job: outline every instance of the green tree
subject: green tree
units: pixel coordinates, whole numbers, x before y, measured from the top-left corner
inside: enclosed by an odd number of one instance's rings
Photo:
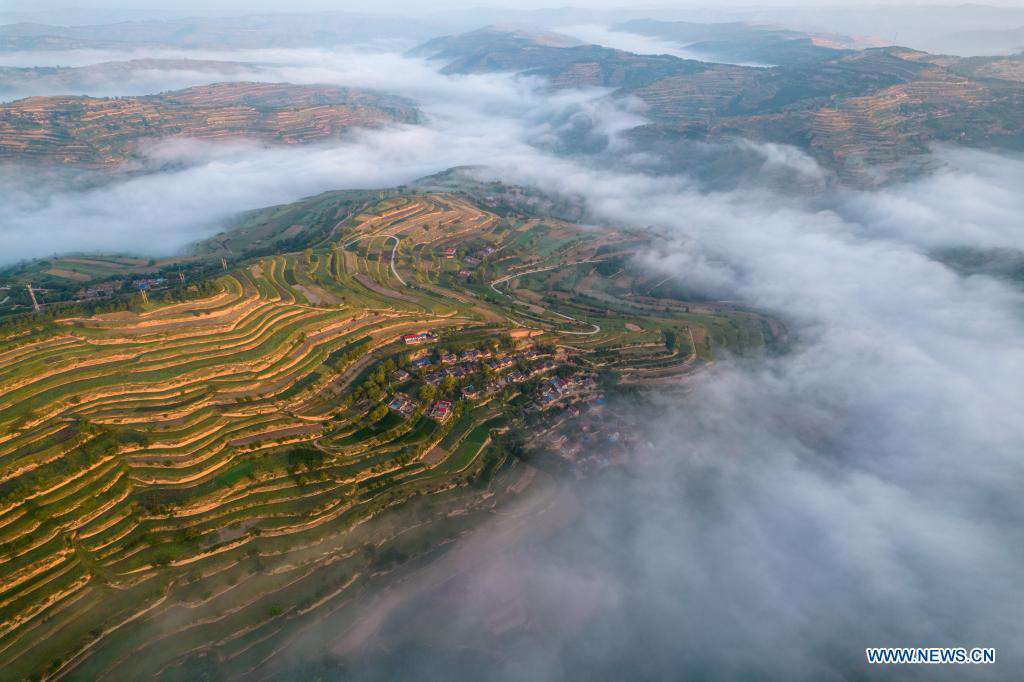
[[[677,337],[674,329],[664,329],[662,333],[666,349],[671,352],[676,350]]]

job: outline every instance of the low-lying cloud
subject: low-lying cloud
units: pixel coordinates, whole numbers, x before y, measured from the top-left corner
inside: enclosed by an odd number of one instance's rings
[[[688,381],[686,395],[658,397],[659,408],[644,412],[646,445],[634,464],[579,488],[584,511],[579,521],[552,540],[529,539],[506,553],[486,558],[464,581],[470,585],[512,573],[524,578],[503,583],[501,599],[464,597],[445,607],[452,634],[424,633],[413,659],[438,678],[485,668],[492,679],[577,679],[581,678],[852,679],[881,676],[1005,679],[1020,663],[1024,504],[1020,499],[1024,353],[1023,292],[989,277],[963,277],[929,258],[925,249],[937,227],[953,232],[955,223],[983,225],[1008,210],[997,182],[962,203],[946,198],[946,219],[908,221],[892,230],[890,204],[924,205],[935,184],[979,183],[978,154],[945,152],[942,175],[875,193],[833,196],[832,207],[755,188],[725,193],[698,193],[686,179],[590,169],[569,162],[503,169],[495,175],[584,197],[598,218],[617,223],[669,227],[679,239],[679,249],[641,257],[650,267],[785,316],[798,340],[790,354],[751,363],[722,358],[714,368]],[[989,668],[868,670],[863,649],[884,646],[995,646],[999,663]],[[529,625],[515,634],[485,637],[496,608],[512,603]],[[540,616],[552,611],[589,614],[583,622],[561,627]],[[1021,161],[985,156],[987,163],[1018,174]],[[600,597],[558,587],[573,582],[599,586]]]
[[[0,180],[0,199],[7,209],[0,217],[0,231],[5,243],[0,265],[70,251],[113,251],[165,256],[200,238],[216,233],[225,219],[241,211],[287,201],[330,189],[393,186],[458,165],[489,163],[524,163],[537,156],[537,146],[555,149],[566,136],[589,138],[594,147],[612,146],[619,133],[643,120],[626,103],[614,104],[604,99],[604,90],[548,93],[540,80],[503,75],[441,76],[429,62],[392,53],[333,52],[324,50],[277,50],[238,54],[274,61],[273,80],[369,87],[410,96],[420,104],[426,116],[424,125],[357,131],[338,143],[302,147],[270,148],[240,143],[204,143],[192,140],[168,140],[147,149],[148,160],[178,168],[153,174],[133,175],[106,183],[103,172],[90,171],[44,174],[38,169],[14,166]]]
[[[552,570],[563,579],[567,564],[587,577],[597,572],[616,585],[622,607],[604,613],[585,634],[534,644],[556,662],[555,678],[576,674],[566,663],[586,664],[594,674],[638,668],[650,680],[671,677],[846,679],[868,676],[863,649],[877,645],[997,646],[1002,661],[997,667],[968,673],[1003,679],[1021,662],[1019,604],[1024,600],[1020,484],[1024,471],[1022,449],[1024,294],[989,277],[961,277],[928,257],[925,249],[939,239],[965,244],[1019,245],[1013,226],[1024,214],[1011,186],[1024,170],[1021,160],[946,150],[939,175],[879,192],[833,197],[833,209],[756,189],[714,194],[696,192],[683,180],[560,168],[550,173],[520,168],[518,179],[583,195],[599,217],[619,223],[670,227],[681,239],[677,254],[652,254],[645,262],[686,282],[689,276],[789,319],[799,340],[791,354],[751,366],[726,360],[689,384],[688,396],[668,403],[646,429],[652,448],[626,475],[588,490],[583,523],[555,544]],[[693,246],[729,264],[709,269]]]
[[[767,67],[767,64],[743,61],[731,61],[725,57],[689,49],[683,44],[677,42],[625,31],[612,30],[606,26],[598,24],[578,24],[555,27],[557,32],[573,37],[585,42],[638,54],[669,55],[684,59],[758,67]]]
[[[1024,194],[1019,190],[1024,184],[1024,156],[997,156],[982,151],[937,147],[933,158],[938,162],[936,171],[913,182],[888,188],[882,192],[856,195],[843,207],[845,213],[877,230],[878,235],[891,235],[926,247],[970,246],[980,248],[1001,248],[1024,249],[1024,233],[1021,229],[1021,217],[1024,213]]]

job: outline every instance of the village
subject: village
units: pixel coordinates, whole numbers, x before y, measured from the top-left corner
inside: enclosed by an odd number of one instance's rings
[[[622,462],[637,441],[631,420],[608,408],[605,393],[600,387],[595,372],[574,366],[564,349],[528,341],[505,346],[495,343],[455,351],[438,342],[437,336],[426,331],[402,335],[401,341],[407,345],[438,344],[409,353],[388,377],[395,390],[387,404],[390,410],[403,418],[413,418],[420,409],[426,417],[443,425],[453,417],[457,406],[478,405],[494,400],[501,400],[509,412],[519,410],[529,416],[537,437],[532,446],[558,458],[580,477],[598,468]]]
[[[410,390],[427,386],[442,390],[445,395],[455,399],[477,401],[499,395],[504,391],[527,396],[531,409],[541,410],[567,403],[601,399],[594,374],[572,368],[563,350],[527,343],[515,346],[508,340],[504,346],[498,343],[454,351],[443,345],[408,353],[390,375],[392,384],[401,388],[388,407],[406,416],[412,413],[416,401],[408,395]],[[451,400],[438,399],[432,405],[426,414],[443,423],[451,415]],[[418,345],[437,342],[437,337],[428,331],[401,336],[405,345]]]

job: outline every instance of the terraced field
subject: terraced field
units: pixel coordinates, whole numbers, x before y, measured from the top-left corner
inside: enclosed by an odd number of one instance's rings
[[[212,141],[246,139],[275,144],[304,144],[338,138],[354,127],[377,127],[391,123],[417,123],[420,113],[409,100],[374,92],[329,86],[302,86],[286,84],[232,82],[206,85],[141,97],[102,98],[75,96],[33,96],[0,106],[0,161],[111,168],[138,155],[142,145],[162,139],[184,137]]]
[[[494,213],[464,194],[411,191],[383,200],[349,220],[317,248],[250,259],[217,276],[213,294],[170,305],[147,304],[135,311],[61,319],[48,330],[8,334],[0,347],[0,652],[5,678],[196,679],[204,665],[237,675],[266,666],[301,628],[343,608],[362,580],[446,542],[473,520],[521,491],[527,466],[509,455],[500,440],[518,408],[540,414],[595,397],[593,376],[604,370],[639,383],[676,376],[712,359],[718,345],[742,352],[774,343],[781,329],[755,313],[658,297],[625,259],[642,237],[620,230],[587,230],[559,220]],[[547,376],[558,374],[575,388],[547,388]],[[450,403],[450,413],[439,416],[436,400]]]
[[[683,22],[641,22],[624,25],[646,34],[683,42],[689,50],[775,64],[766,68],[686,60],[667,55],[639,55],[594,45],[578,45],[497,27],[430,40],[417,51],[446,63],[445,70],[452,73],[511,71],[546,77],[555,88],[609,87],[617,95],[642,99],[649,122],[627,131],[630,139],[646,151],[663,154],[681,168],[691,169],[689,158],[699,154],[698,142],[742,139],[785,144],[801,148],[844,181],[867,186],[877,184],[879,165],[893,171],[914,167],[914,160],[936,142],[1017,151],[1024,143],[1024,90],[1021,86],[1022,61],[1017,57],[958,58],[891,46],[865,49],[840,49],[833,38],[735,25],[700,26]]]

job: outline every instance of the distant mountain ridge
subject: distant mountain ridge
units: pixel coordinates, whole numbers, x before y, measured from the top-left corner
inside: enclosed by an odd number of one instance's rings
[[[860,47],[855,39],[837,34],[811,33],[780,28],[772,25],[743,22],[714,23],[672,22],[649,20],[633,20],[614,25],[610,30],[632,33],[679,43],[688,50],[705,55],[712,61],[734,61],[755,62],[772,65],[800,64],[838,57]]]
[[[511,33],[492,26],[464,34],[433,39],[409,53],[446,62],[441,72],[450,74],[510,71],[550,78],[557,87],[637,87],[648,84],[662,77],[682,73],[693,73],[704,68],[700,61],[679,59],[668,55],[639,55],[616,49],[582,43],[566,36],[559,46],[551,33],[532,33],[521,30]]]
[[[338,138],[353,127],[372,127],[392,123],[418,123],[419,111],[409,99],[369,91],[343,87],[240,82],[213,84],[141,97],[103,98],[67,96],[31,97],[0,106],[0,160],[93,167],[113,167],[137,155],[141,144],[175,136],[207,140],[248,139],[271,144],[303,144]]]
[[[962,31],[945,37],[956,50],[966,53],[979,52],[983,54],[1016,53],[1024,52],[1024,25],[1000,30],[984,30]]]
[[[30,91],[34,94],[55,94],[65,92],[69,94],[79,94],[92,88],[134,77],[146,72],[192,72],[206,74],[241,76],[253,78],[264,69],[258,64],[224,61],[192,59],[162,59],[146,58],[120,61],[111,61],[75,67],[0,67],[0,95]]]
[[[0,25],[0,50],[95,49],[123,49],[142,46],[240,48],[327,46],[364,41],[367,36],[384,35],[411,40],[423,40],[440,31],[430,28],[430,21],[397,21],[392,17],[372,16],[347,12],[324,12],[312,14],[253,14],[241,16],[146,19],[105,24],[64,26],[28,22]]]
[[[873,182],[878,166],[896,166],[936,142],[1009,149],[1024,149],[1024,84],[1021,79],[1024,57],[960,58],[894,47],[834,51],[834,56],[777,67],[758,68],[683,59],[667,55],[640,55],[598,46],[553,47],[519,32],[514,39],[497,35],[489,43],[485,37],[501,32],[492,29],[431,41],[417,51],[445,61],[446,73],[509,71],[549,78],[555,88],[598,86],[613,88],[616,96],[637,96],[645,105],[650,123],[629,133],[640,146],[667,152],[694,142],[739,138],[795,145],[844,177],[859,182]]]

